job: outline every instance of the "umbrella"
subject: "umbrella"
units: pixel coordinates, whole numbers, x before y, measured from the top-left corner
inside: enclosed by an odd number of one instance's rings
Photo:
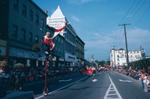
[[[24,64],[20,63],[17,63],[13,66],[16,67],[24,67]]]
[[[6,61],[0,61],[0,67],[4,67],[8,64],[7,63]]]

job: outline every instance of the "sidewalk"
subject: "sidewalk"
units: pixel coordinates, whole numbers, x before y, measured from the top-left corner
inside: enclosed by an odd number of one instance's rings
[[[67,84],[68,83],[78,80],[78,79],[83,77],[85,75],[82,75],[78,72],[72,72],[74,73],[69,73],[62,75],[57,75],[56,77],[50,78],[49,77],[48,87],[49,91],[52,91],[61,87]],[[28,91],[33,91],[34,95],[38,95],[43,93],[44,85],[44,80],[38,80],[36,81],[28,82],[24,82],[22,90],[23,91],[27,92]],[[5,89],[7,90],[6,93],[9,94],[12,92],[16,91],[14,90],[9,90]]]

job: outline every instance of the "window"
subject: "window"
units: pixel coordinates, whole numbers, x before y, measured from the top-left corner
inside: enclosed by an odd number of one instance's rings
[[[45,24],[44,23],[44,19],[41,19],[40,29],[41,28],[43,30]]]
[[[22,14],[23,16],[27,16],[27,6],[24,4],[23,3],[22,10]]]
[[[14,0],[13,8],[16,10],[19,8],[19,0]]]
[[[22,38],[25,42],[26,38],[26,30],[23,28],[21,30],[22,36],[21,40]]]
[[[119,58],[119,55],[116,56]]]
[[[38,26],[39,22],[39,15],[36,15],[36,23]]]
[[[29,34],[29,41],[32,42],[33,40],[33,35],[31,31]]]
[[[12,37],[17,38],[18,34],[18,26],[14,24],[13,26]]]
[[[34,17],[33,19],[33,14],[34,14],[33,10],[30,10],[30,20],[33,21]]]
[[[117,58],[117,61],[119,61],[119,58]]]

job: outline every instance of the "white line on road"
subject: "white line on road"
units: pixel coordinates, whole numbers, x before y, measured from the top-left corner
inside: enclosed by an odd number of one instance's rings
[[[129,80],[125,80],[119,79],[120,82],[128,82],[128,83],[133,81]]]
[[[109,75],[110,82],[111,82],[105,94],[104,99],[123,99],[120,94],[115,85],[110,76]],[[113,91],[113,96],[112,94]],[[114,98],[114,96],[115,96],[115,97]]]
[[[53,91],[49,92],[48,95],[49,95],[58,91],[65,88],[78,82],[86,78],[87,78],[87,76],[85,77],[80,79],[76,81],[62,87]],[[34,99],[39,99],[44,97],[44,95],[41,95],[37,97]]]
[[[64,80],[59,80],[59,82],[68,82],[73,80],[71,79],[68,79]]]

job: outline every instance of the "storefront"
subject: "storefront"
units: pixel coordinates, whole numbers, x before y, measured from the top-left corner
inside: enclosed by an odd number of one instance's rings
[[[72,55],[68,53],[66,53],[65,56],[65,65],[68,69],[68,71],[73,71],[74,67],[75,68],[77,67],[75,66],[77,63],[77,59],[75,55]]]
[[[31,51],[21,49],[17,48],[15,48],[11,47],[10,50],[9,57],[10,63],[8,63],[12,66],[16,63],[21,63],[28,67],[31,67],[29,66],[34,67],[38,67],[40,62],[42,65],[42,60],[38,60],[40,59],[39,54],[41,53],[38,53]]]

